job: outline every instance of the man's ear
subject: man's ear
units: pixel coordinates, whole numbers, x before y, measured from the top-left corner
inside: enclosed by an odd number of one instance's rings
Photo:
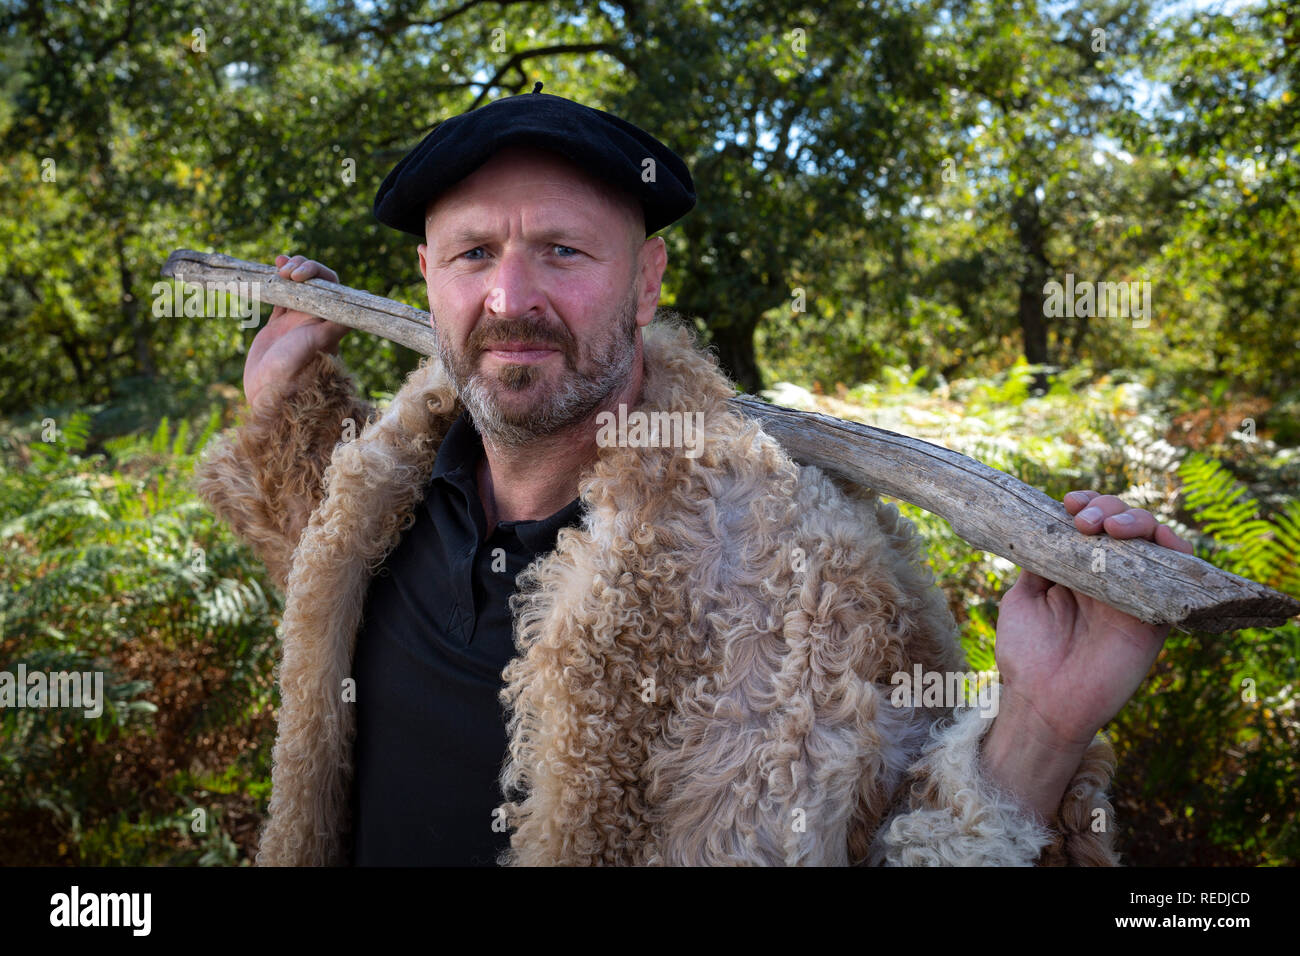
[[[661,294],[662,281],[667,261],[666,244],[662,237],[656,236],[645,240],[638,254],[639,265],[637,279],[638,297],[637,324],[641,327],[648,326],[653,319]]]
[[[417,248],[420,270],[422,277],[427,281],[427,260],[428,248],[425,243],[420,243]]]

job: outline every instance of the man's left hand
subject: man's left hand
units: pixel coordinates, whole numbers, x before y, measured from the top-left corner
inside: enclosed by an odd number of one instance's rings
[[[1115,716],[1140,685],[1155,660],[1170,629],[1169,625],[1152,625],[1024,569],[1000,604],[995,653],[1002,683],[998,715],[985,743],[985,765],[996,782],[1017,793],[1049,820],[1095,732]],[[1066,495],[1063,502],[1077,529],[1088,535],[1107,534],[1116,539],[1143,538],[1177,551],[1193,553],[1193,547],[1143,509],[1129,508],[1118,497],[1077,490]]]

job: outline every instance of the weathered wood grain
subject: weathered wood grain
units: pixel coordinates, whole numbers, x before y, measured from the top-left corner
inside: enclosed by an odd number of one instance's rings
[[[1120,541],[1105,535],[1088,536],[1077,530],[1062,503],[1007,474],[951,450],[888,431],[819,414],[785,409],[745,396],[733,401],[760,422],[793,458],[872,489],[909,502],[948,520],[957,534],[972,545],[1149,622],[1174,623],[1185,628],[1219,632],[1254,626],[1275,627],[1300,611],[1300,602],[1248,579],[1225,572],[1200,559],[1141,540]]]
[[[229,283],[246,283],[260,302],[284,306],[384,337],[425,355],[437,354],[429,313],[389,299],[317,278],[302,282],[281,278],[274,266],[258,264],[219,254],[180,249],[171,254],[162,268],[162,275],[206,287],[230,288]]]

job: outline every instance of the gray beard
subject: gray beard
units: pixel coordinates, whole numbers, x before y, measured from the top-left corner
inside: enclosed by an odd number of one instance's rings
[[[627,382],[635,358],[636,338],[636,297],[633,285],[608,339],[590,354],[582,355],[582,345],[565,332],[540,330],[535,340],[561,346],[566,368],[560,381],[519,412],[508,409],[497,399],[500,391],[520,392],[533,387],[543,372],[530,365],[507,366],[497,374],[486,374],[473,367],[482,353],[476,348],[466,348],[471,357],[454,354],[433,323],[438,355],[460,399],[485,441],[500,447],[520,447],[569,427],[591,416],[612,395]],[[578,368],[573,352],[580,353],[585,371]],[[508,323],[516,330],[519,323]]]

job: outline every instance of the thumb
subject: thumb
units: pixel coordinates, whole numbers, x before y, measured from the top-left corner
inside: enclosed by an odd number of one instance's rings
[[[1050,588],[1056,583],[1029,570],[1022,568],[1018,577],[1011,590],[1017,592],[1019,596],[1029,599],[1035,599],[1043,597]]]

